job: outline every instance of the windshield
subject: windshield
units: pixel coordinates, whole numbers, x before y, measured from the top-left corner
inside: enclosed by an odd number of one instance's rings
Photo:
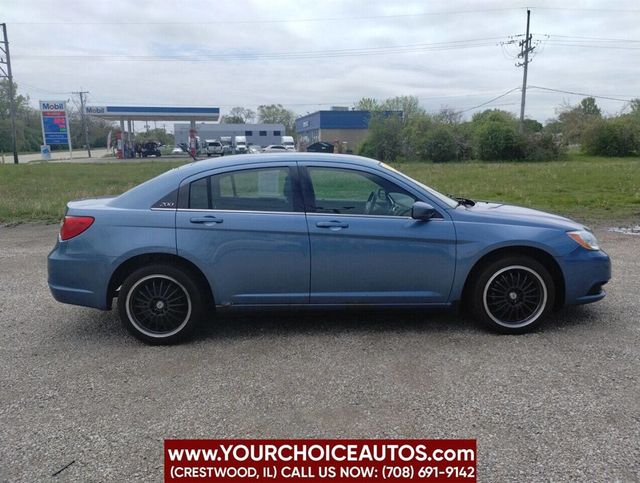
[[[437,198],[444,203],[450,207],[454,208],[458,206],[458,202],[439,192],[414,179],[392,167],[380,161],[379,165],[384,168],[418,185],[430,194]]]

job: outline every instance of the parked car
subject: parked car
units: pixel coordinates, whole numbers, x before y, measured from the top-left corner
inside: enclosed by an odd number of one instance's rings
[[[250,154],[256,154],[261,152],[262,151],[260,147],[260,146],[253,145],[249,145],[248,149]]]
[[[312,144],[307,147],[307,152],[331,153],[335,152],[334,151],[334,145],[330,143],[320,141],[322,142],[317,142]]]
[[[233,136],[220,136],[220,141],[223,147],[223,156],[225,155],[229,155],[233,154],[232,137]]]
[[[263,152],[283,152],[288,151],[286,147],[282,145],[269,145],[262,149]]]
[[[159,148],[159,144],[156,142],[146,142],[141,145],[141,156],[144,157],[153,156],[160,157],[161,153]]]
[[[185,151],[178,145],[177,145],[172,149],[171,154],[185,154]]]
[[[48,283],[54,298],[61,302],[108,310],[116,297],[118,312],[126,328],[137,338],[152,344],[177,342],[193,332],[200,320],[213,318],[216,309],[348,306],[450,308],[465,306],[479,322],[496,331],[515,334],[536,328],[556,307],[595,302],[606,296],[602,286],[610,279],[610,260],[588,228],[567,218],[527,208],[444,195],[382,163],[357,156],[302,153],[235,156],[185,165],[167,172],[116,197],[69,202],[58,239],[48,258]]]
[[[207,157],[216,156],[221,156],[225,153],[222,145],[219,141],[215,140],[205,140],[205,146],[206,144],[205,150]]]

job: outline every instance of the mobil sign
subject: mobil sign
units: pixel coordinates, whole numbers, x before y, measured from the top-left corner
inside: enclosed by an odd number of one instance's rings
[[[66,110],[66,105],[65,101],[39,101],[41,113],[43,138],[44,145],[65,144],[69,144],[68,120]]]
[[[62,111],[66,110],[66,105],[65,101],[40,101],[40,110],[43,111]]]

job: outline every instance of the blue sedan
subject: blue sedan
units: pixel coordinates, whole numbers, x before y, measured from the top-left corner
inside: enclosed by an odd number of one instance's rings
[[[476,320],[494,331],[517,334],[537,327],[556,307],[595,302],[606,296],[602,286],[610,279],[610,261],[589,229],[566,218],[526,208],[446,196],[377,161],[356,156],[306,153],[284,153],[236,156],[192,163],[169,171],[116,197],[69,202],[56,245],[48,258],[48,283],[53,296],[60,302],[109,310],[115,297],[121,321],[134,336],[151,344],[176,343],[192,333],[199,323],[223,308],[308,307],[466,307]]]

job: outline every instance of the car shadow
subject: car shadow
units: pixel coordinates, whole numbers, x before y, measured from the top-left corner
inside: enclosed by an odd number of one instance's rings
[[[283,336],[325,334],[333,336],[350,333],[387,333],[392,334],[407,333],[460,334],[475,333],[500,337],[510,337],[487,331],[470,317],[444,310],[387,309],[381,310],[366,309],[362,310],[303,310],[220,312],[204,321],[191,339],[185,343],[213,340],[249,338],[277,335]],[[103,312],[88,310],[78,320],[78,324],[68,325],[67,329],[74,332],[78,338],[98,338],[103,342],[120,344],[123,339],[136,344],[119,321],[116,311]],[[543,334],[576,329],[587,330],[601,326],[602,314],[587,306],[566,307],[552,314],[547,322],[533,333]]]
[[[451,333],[475,330],[475,323],[447,311],[422,311],[402,309],[369,310],[323,310],[322,309],[276,312],[222,312],[203,324],[194,340],[255,337],[269,335],[294,335],[327,334],[332,336],[349,333],[398,333],[409,332],[416,333],[432,332],[437,333],[444,332]]]

